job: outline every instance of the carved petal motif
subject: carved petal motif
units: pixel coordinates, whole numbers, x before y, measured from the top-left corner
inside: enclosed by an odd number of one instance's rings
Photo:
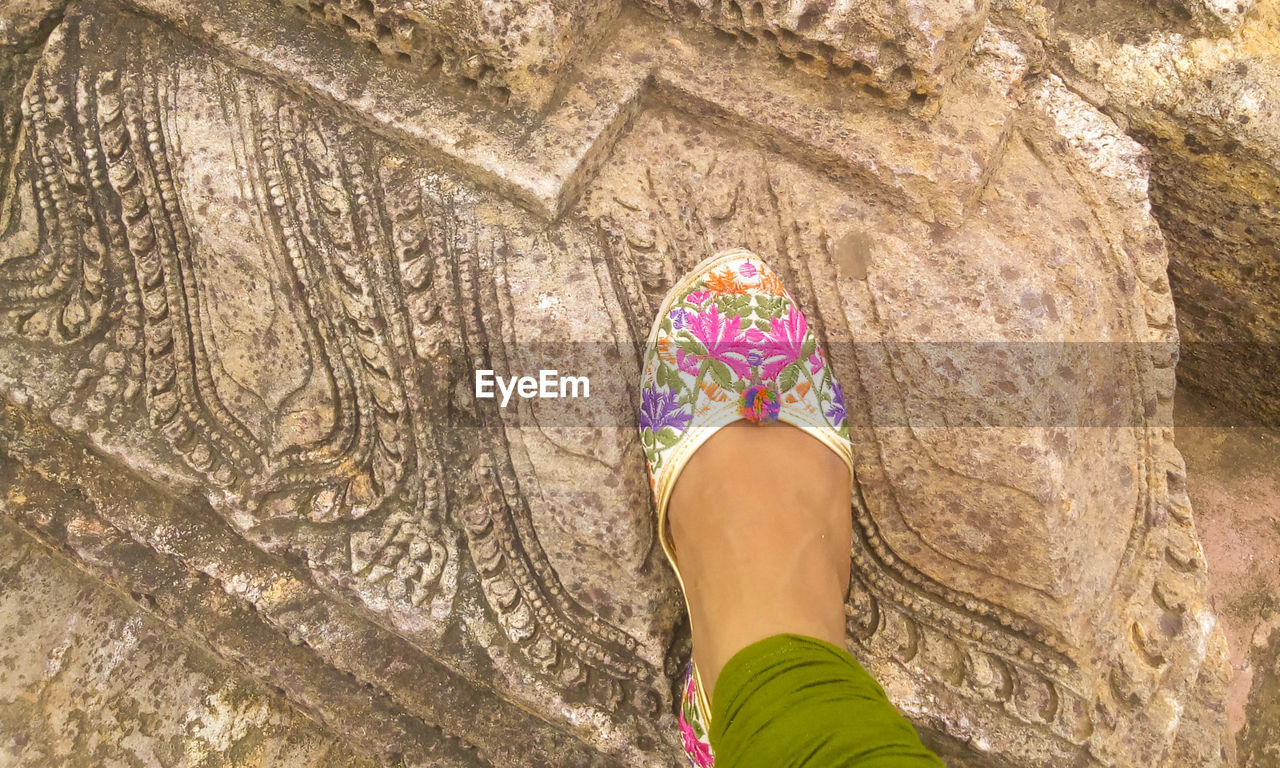
[[[505,409],[468,397],[475,368],[516,369],[536,361],[520,344],[594,336],[617,380],[603,389],[615,424],[630,426],[627,379],[656,301],[682,270],[722,247],[745,244],[775,264],[824,335],[858,428],[849,642],[925,732],[981,742],[1018,765],[1160,765],[1184,707],[1213,681],[1217,636],[1204,601],[1204,570],[1167,421],[1174,359],[1163,245],[1150,217],[1137,145],[1053,78],[1027,79],[1028,57],[991,23],[970,58],[967,47],[986,6],[962,3],[951,55],[922,62],[934,74],[965,61],[932,118],[917,118],[650,17],[629,16],[603,45],[599,62],[526,130],[444,89],[422,101],[450,114],[436,122],[412,98],[423,81],[352,58],[334,64],[296,41],[323,31],[270,26],[285,10],[145,1],[156,17],[171,15],[237,52],[235,59],[115,7],[73,6],[51,39],[24,98],[22,143],[0,217],[0,378],[12,394],[109,458],[186,501],[160,525],[93,499],[121,536],[188,563],[320,659],[458,730],[450,706],[537,711],[566,763],[660,762],[671,689],[663,673],[684,652],[675,588],[655,559],[639,454],[616,434],[555,424],[542,404]],[[1092,370],[1081,393],[1109,426],[1080,428],[1054,410],[1043,372],[980,345],[1117,343],[1109,377]],[[267,567],[229,573],[180,520],[191,510]],[[407,679],[433,664],[475,682],[474,700],[423,703]],[[767,29],[799,27],[812,4],[771,4]],[[372,614],[376,630],[330,634],[330,612]],[[235,34],[237,20],[263,25],[281,45],[266,53]],[[419,150],[432,144],[494,188],[487,191]],[[489,751],[529,765],[545,752],[515,753],[490,729]]]

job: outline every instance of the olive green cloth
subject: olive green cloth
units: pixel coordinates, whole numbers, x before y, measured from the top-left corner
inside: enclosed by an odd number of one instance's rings
[[[710,740],[718,768],[943,768],[942,761],[922,745],[912,725],[891,704],[879,685],[846,650],[814,638],[782,633],[743,648],[729,660],[717,680],[712,703]]]

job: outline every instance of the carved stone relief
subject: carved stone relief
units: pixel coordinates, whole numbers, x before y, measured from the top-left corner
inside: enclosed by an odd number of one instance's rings
[[[478,87],[504,102],[514,97],[514,106],[539,108],[549,100],[558,78],[577,57],[578,52],[595,42],[606,23],[617,14],[620,4],[615,0],[545,0],[538,2],[507,3],[501,2],[458,3],[429,0],[394,2],[367,0],[283,0],[311,17],[342,29],[397,64],[426,71],[438,68],[447,76],[467,86]]]
[[[678,274],[717,249],[744,244],[777,266],[819,326],[850,397],[857,455],[849,644],[948,759],[1026,766],[1182,765],[1188,755],[1216,755],[1223,644],[1205,600],[1205,573],[1169,425],[1176,343],[1163,240],[1148,210],[1144,150],[1054,76],[1036,73],[1032,53],[980,8],[960,9],[947,40],[910,80],[932,99],[927,116],[720,38],[625,8],[610,25],[598,7],[553,8],[569,30],[582,11],[601,39],[589,56],[544,71],[543,110],[514,113],[414,65],[374,55],[356,41],[392,10],[317,5],[314,23],[284,5],[199,7],[149,0],[130,6],[72,4],[49,36],[25,92],[0,222],[0,381],[10,402],[0,427],[14,484],[49,502],[5,507],[23,526],[73,553],[91,573],[155,600],[169,621],[200,614],[195,584],[230,596],[195,629],[218,653],[240,658],[230,611],[244,612],[275,654],[246,663],[347,739],[454,765],[668,765],[677,758],[671,679],[688,649],[678,594],[656,546],[641,455],[632,435],[640,344],[658,300]],[[590,402],[498,404],[473,398],[474,370],[536,371],[548,357],[592,370]],[[368,691],[370,712],[397,726],[378,737],[350,722],[352,688]],[[461,39],[467,25],[410,4],[394,12],[421,15]],[[88,500],[64,511],[36,478]],[[805,29],[833,31],[849,23],[836,13]]]
[[[644,0],[648,6],[671,19],[687,19],[733,36],[743,43],[792,60],[817,75],[864,84],[874,93],[888,96],[898,102],[921,106],[944,86],[968,54],[985,21],[988,5],[984,0],[941,3],[896,2],[872,3],[841,3],[720,0]]]
[[[1230,27],[1205,34],[1165,19],[1146,8],[1120,4],[1100,14],[1062,13],[1054,29],[1054,67],[1074,86],[1118,120],[1151,151],[1152,206],[1171,247],[1170,274],[1184,349],[1180,380],[1227,402],[1247,423],[1280,424],[1280,388],[1273,373],[1280,363],[1280,271],[1276,268],[1280,239],[1280,36],[1280,3],[1264,0],[1257,3],[1224,4],[1237,15]]]

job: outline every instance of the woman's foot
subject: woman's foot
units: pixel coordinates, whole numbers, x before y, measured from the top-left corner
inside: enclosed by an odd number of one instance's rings
[[[638,424],[657,507],[659,538],[689,601],[696,660],[687,674],[680,713],[681,734],[691,762],[706,767],[714,763],[708,740],[712,686],[729,657],[748,644],[774,634],[796,633],[842,644],[844,622],[842,601],[848,584],[850,531],[849,498],[852,455],[843,394],[804,314],[777,274],[755,255],[740,249],[719,253],[682,277],[664,300],[650,333],[641,376],[641,403]]]
[[[844,600],[849,586],[851,526],[849,469],[841,457],[800,429],[780,424],[761,427],[742,421],[722,429],[706,441],[688,461],[672,492],[668,515],[692,620],[694,656],[709,698],[723,665],[738,651],[756,641],[781,633],[808,635],[843,647],[845,632]]]

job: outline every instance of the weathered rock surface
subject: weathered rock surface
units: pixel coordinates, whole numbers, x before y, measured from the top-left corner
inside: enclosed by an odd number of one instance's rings
[[[963,0],[933,3],[912,0],[824,3],[817,0],[748,2],[736,0],[643,0],[647,7],[665,17],[715,29],[733,36],[745,44],[796,62],[819,76],[866,85],[870,91],[920,106],[937,93],[964,62],[986,21],[987,0]]]
[[[514,105],[537,109],[547,102],[564,72],[584,50],[590,48],[619,9],[619,0],[531,0],[458,3],[450,0],[283,0],[312,18],[342,29],[384,57],[383,66],[400,66],[426,73],[436,70],[466,86],[479,87],[503,103],[514,96]],[[171,3],[170,12],[181,12],[183,3]],[[263,14],[278,18],[270,7],[262,9]]]
[[[1241,768],[1262,768],[1275,764],[1280,758],[1280,675],[1274,661],[1280,657],[1280,614],[1272,603],[1261,616],[1262,621],[1252,640],[1250,651],[1251,663],[1256,666],[1249,694],[1247,714],[1250,718],[1239,733],[1239,751]]]
[[[60,19],[61,10],[66,4],[61,0],[25,0],[8,3],[0,10],[0,178],[8,178],[10,164],[15,157],[13,149],[21,121],[19,107],[21,96],[49,33]]]
[[[776,265],[819,327],[850,398],[857,464],[849,645],[954,765],[1213,766],[1223,761],[1226,648],[1206,599],[1206,574],[1170,424],[1177,341],[1164,241],[1148,207],[1146,153],[1110,119],[1040,66],[1028,30],[977,5],[931,10],[955,24],[920,22],[916,3],[886,8],[938,37],[903,47],[928,103],[902,106],[796,56],[796,65],[701,29],[624,7],[594,42],[539,75],[554,84],[541,110],[512,111],[415,65],[382,58],[334,23],[304,21],[285,4],[73,3],[48,37],[22,100],[23,123],[0,213],[0,382],[9,402],[0,425],[8,487],[42,503],[4,506],[19,525],[72,554],[90,574],[154,602],[156,611],[271,684],[333,731],[382,759],[442,765],[667,765],[678,759],[671,682],[687,651],[678,596],[655,543],[643,463],[632,433],[640,345],[657,302],[678,274],[722,247],[747,245]],[[476,368],[516,375],[553,367],[593,377],[588,401],[523,401],[508,408],[472,397]],[[835,12],[805,39],[853,44]],[[587,6],[548,4],[562,30]],[[456,37],[466,23],[438,16]]]
[[[1237,419],[1280,425],[1280,383],[1274,373],[1280,366],[1280,3],[1264,0],[1234,24],[1234,32],[1213,27],[1209,36],[1175,18],[1154,13],[1150,6],[1126,2],[1063,8],[1050,35],[1055,70],[1151,150],[1152,207],[1171,248],[1170,274],[1183,346],[1179,379],[1233,405]]]
[[[126,596],[103,586],[39,544],[6,517],[0,519],[0,694],[0,764],[30,768],[96,768],[109,765],[164,767],[254,768],[272,766],[328,768],[370,768],[379,764],[339,741],[256,680],[187,641]],[[19,508],[52,500],[22,497],[23,482],[10,476],[8,504]]]
[[[1196,523],[1202,538],[1210,577],[1210,595],[1218,611],[1229,644],[1232,678],[1225,706],[1237,765],[1251,768],[1275,764],[1280,755],[1280,669],[1277,665],[1280,634],[1280,525],[1274,512],[1280,504],[1280,479],[1275,472],[1280,463],[1280,428],[1228,426],[1231,413],[1221,413],[1227,406],[1207,400],[1197,390],[1180,390],[1176,413],[1178,446],[1188,461],[1188,494],[1197,510]]]

